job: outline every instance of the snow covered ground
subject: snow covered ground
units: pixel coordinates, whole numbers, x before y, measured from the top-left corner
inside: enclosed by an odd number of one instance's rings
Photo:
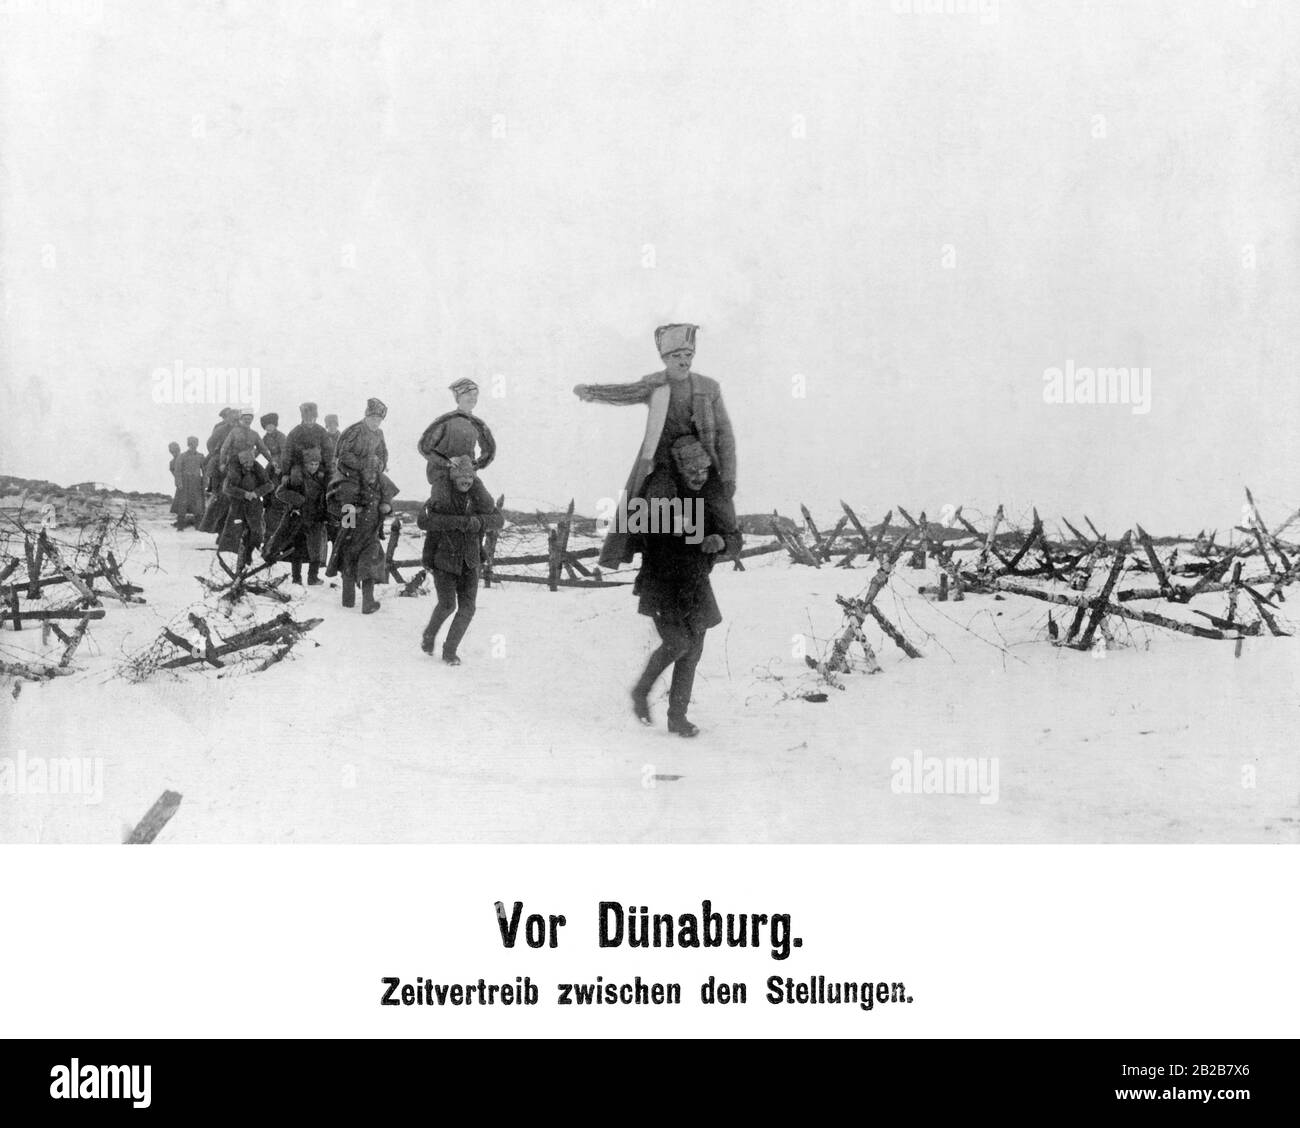
[[[0,696],[0,841],[117,843],[166,788],[184,796],[159,843],[262,842],[434,843],[1279,842],[1300,841],[1300,643],[1294,638],[1250,637],[1241,648],[1144,627],[1121,629],[1102,659],[1048,643],[1047,604],[1014,595],[938,603],[915,592],[936,575],[900,567],[879,605],[925,655],[912,661],[868,623],[883,672],[848,674],[842,691],[819,682],[802,660],[803,647],[817,656],[842,626],[834,595],[861,593],[875,568],[803,568],[776,554],[714,570],[714,584],[725,621],[709,635],[691,711],[702,735],[687,741],[666,733],[661,683],[654,730],[641,729],[629,711],[627,690],[656,639],[626,586],[591,592],[515,584],[484,591],[457,669],[418,649],[432,597],[399,598],[395,584],[379,589],[384,607],[371,617],[340,607],[337,585],[294,590],[293,615],[325,619],[284,661],[261,673],[192,668],[134,684],[114,675],[123,656],[150,645],[165,625],[204,596],[194,576],[212,574],[211,536],[173,530],[161,511],[147,519],[162,570],[145,573],[134,557],[124,571],[145,589],[146,606],[111,605],[76,658],[82,673]],[[17,770],[21,764],[82,756],[102,768],[102,793],[33,793]],[[950,775],[946,793],[926,793],[925,775],[953,759],[976,769],[965,794]],[[41,632],[4,630],[6,653],[42,652]],[[414,529],[397,556],[419,556]],[[259,619],[284,608],[258,598]],[[829,695],[821,704],[802,698],[817,689]],[[1219,612],[1221,596],[1197,604]]]

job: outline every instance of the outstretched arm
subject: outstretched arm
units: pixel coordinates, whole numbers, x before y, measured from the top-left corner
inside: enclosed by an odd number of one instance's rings
[[[646,403],[657,384],[648,380],[644,379],[627,383],[611,384],[578,384],[573,389],[575,395],[584,402],[598,402],[619,405]]]

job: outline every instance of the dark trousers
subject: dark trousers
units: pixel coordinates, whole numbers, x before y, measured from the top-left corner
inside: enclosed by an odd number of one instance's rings
[[[454,655],[476,611],[476,599],[479,577],[476,569],[464,568],[458,573],[451,573],[435,568],[431,572],[438,600],[424,634],[425,643],[431,650],[433,642],[446,619],[455,612],[443,646],[444,657]]]
[[[639,697],[647,697],[658,679],[671,664],[673,668],[670,686],[668,715],[670,720],[685,720],[691,698],[696,669],[702,655],[705,640],[703,631],[696,632],[680,619],[657,614],[653,618],[662,643],[650,656],[634,690]]]

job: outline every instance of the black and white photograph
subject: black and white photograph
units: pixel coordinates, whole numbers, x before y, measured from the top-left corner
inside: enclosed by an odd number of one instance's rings
[[[187,843],[1297,842],[1300,832],[1294,596],[1300,552],[1296,360],[1299,344],[1297,15],[1281,4],[711,4],[477,5],[34,2],[5,4],[3,636],[3,838],[13,842],[111,843],[136,832]]]
[[[551,0],[535,4],[441,0],[0,0],[0,841],[15,846],[653,847],[1294,846],[1300,842],[1300,379],[1300,7],[1274,0],[707,0]]]

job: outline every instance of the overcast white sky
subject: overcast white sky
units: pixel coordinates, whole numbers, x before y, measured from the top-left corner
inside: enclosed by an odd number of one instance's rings
[[[991,512],[997,503],[1167,532],[1233,522],[1250,483],[1273,521],[1300,504],[1296,451],[1300,318],[1300,5],[1282,0],[985,2],[982,12],[916,13],[903,2],[398,3],[0,0],[1,471],[65,482],[97,478],[127,488],[168,488],[166,442],[209,433],[220,405],[156,404],[151,374],[171,365],[257,368],[262,406],[291,426],[305,397],[353,422],[371,394],[389,403],[390,474],[410,499],[427,490],[415,442],[424,424],[452,405],[446,384],[467,374],[485,384],[480,409],[500,441],[486,484],[520,507],[576,500],[584,512],[621,486],[643,430],[645,410],[578,403],[574,383],[629,380],[658,367],[652,329],[670,319],[701,323],[696,369],[720,380],[738,432],[741,509],[833,509],[843,496],[874,520],[892,505]],[[1043,371],[1064,365],[1150,367],[1151,407],[1043,403]]]

